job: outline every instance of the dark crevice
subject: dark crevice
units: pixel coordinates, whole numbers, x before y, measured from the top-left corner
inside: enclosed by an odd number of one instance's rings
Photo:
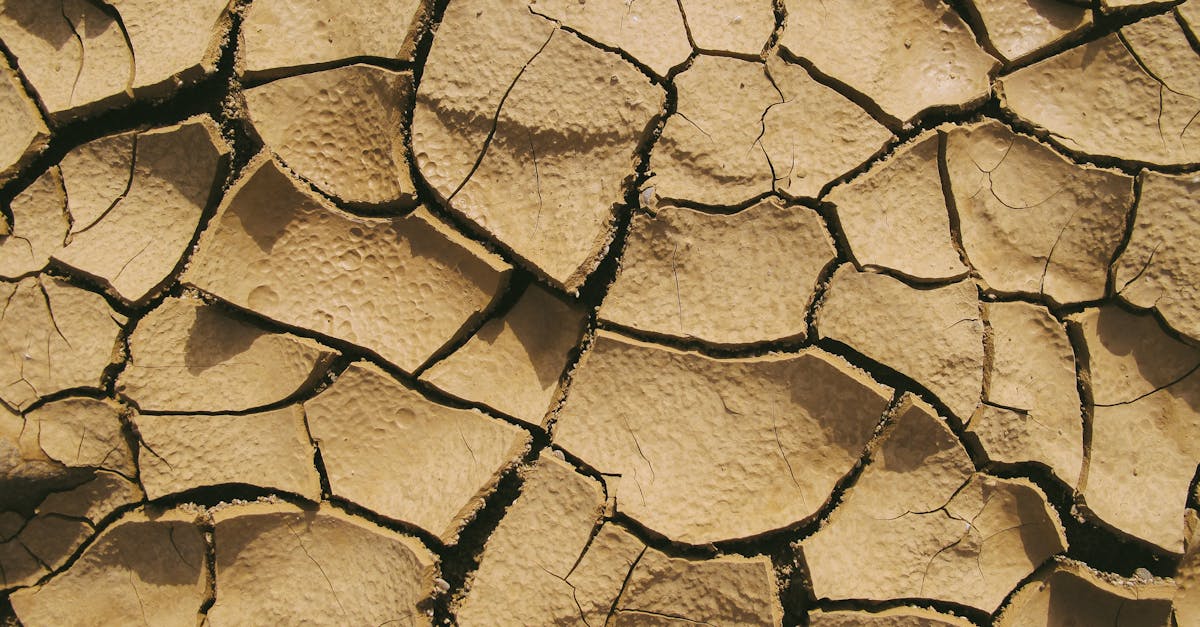
[[[533,279],[530,274],[515,268],[505,292],[496,297],[490,307],[483,313],[467,323],[452,340],[435,352],[413,371],[412,376],[418,379],[428,370],[463,347],[489,322],[504,318],[522,297]]]
[[[374,56],[354,56],[328,61],[294,66],[280,67],[257,71],[246,71],[239,80],[245,89],[251,89],[277,80],[299,76],[306,74],[347,67],[353,65],[368,65],[387,70],[398,72],[412,71],[413,67],[412,63],[399,59]]]
[[[780,48],[780,54],[786,61],[800,65],[817,82],[837,92],[865,111],[880,124],[896,133],[905,128],[906,124],[896,117],[886,112],[868,96],[860,91],[836,78],[821,71],[808,59],[794,55],[791,51],[785,48]]]

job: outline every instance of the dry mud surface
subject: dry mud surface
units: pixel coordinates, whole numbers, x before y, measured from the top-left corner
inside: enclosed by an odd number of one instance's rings
[[[929,627],[1200,626],[1200,0],[108,0],[0,0],[0,625],[469,625]]]

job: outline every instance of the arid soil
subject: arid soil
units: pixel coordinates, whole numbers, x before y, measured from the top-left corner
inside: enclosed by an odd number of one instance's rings
[[[1200,627],[1200,0],[0,0],[0,626],[165,625],[1002,626]]]

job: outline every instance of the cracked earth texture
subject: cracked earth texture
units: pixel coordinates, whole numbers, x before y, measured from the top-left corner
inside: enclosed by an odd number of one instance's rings
[[[1200,0],[0,0],[0,625],[680,625],[1200,627],[1200,98]]]

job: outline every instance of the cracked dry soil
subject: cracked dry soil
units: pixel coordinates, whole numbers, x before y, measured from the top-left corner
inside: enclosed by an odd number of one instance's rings
[[[0,0],[0,626],[257,624],[422,625],[1200,626],[1200,63],[1200,0],[372,0]]]

